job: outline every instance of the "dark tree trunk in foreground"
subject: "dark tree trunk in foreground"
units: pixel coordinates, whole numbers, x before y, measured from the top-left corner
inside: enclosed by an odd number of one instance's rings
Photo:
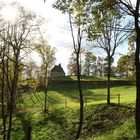
[[[110,72],[111,72],[111,59],[110,59],[110,54],[108,55],[108,71],[107,71],[107,103],[109,105],[110,104]],[[109,52],[110,53],[110,52]]]
[[[70,12],[69,14],[69,20],[71,32],[72,37],[73,41],[73,45],[75,53],[76,53],[76,57],[77,71],[77,80],[78,84],[79,96],[80,100],[79,98],[80,106],[80,113],[79,120],[79,124],[75,139],[76,139],[76,140],[80,138],[80,136],[82,129],[83,119],[84,115],[83,110],[84,107],[83,96],[81,84],[81,78],[80,80],[81,74],[80,58],[81,44],[82,36],[82,32],[80,26],[78,27],[77,38],[77,46],[76,43],[74,36],[73,27],[71,16]],[[80,16],[79,18],[79,24],[80,22]]]
[[[140,53],[140,34],[139,19],[139,9],[140,1],[138,0],[137,1],[136,8],[135,17],[134,15],[135,20],[135,24],[136,36],[136,50],[135,57],[136,73],[136,117],[135,115],[136,119],[135,117],[136,127],[136,134],[137,138],[140,138],[140,55],[139,57]]]
[[[26,135],[27,139],[27,140],[31,140],[32,138],[32,127],[30,126],[28,126],[27,131],[27,137]]]
[[[136,41],[136,47],[135,58],[136,74],[136,112],[135,116],[136,132],[136,136],[139,140],[140,136],[140,28],[139,23],[140,11],[139,13],[140,5],[140,0],[136,0],[136,7],[134,8],[131,3],[129,0],[129,2],[121,0],[118,0],[119,4],[119,7],[125,12],[130,15],[133,16],[135,25]],[[120,5],[126,6],[124,7],[128,8],[125,10],[123,9],[125,8]]]
[[[79,126],[77,131],[76,138],[74,139],[79,139],[82,129],[83,119],[83,107],[84,103],[83,100],[83,96],[81,84],[80,78],[81,74],[80,76],[80,70],[79,57],[79,53],[77,53],[77,75],[78,85],[80,100],[80,111],[79,122]]]
[[[47,110],[47,95],[48,87],[47,74],[47,68],[45,72],[45,77],[44,82],[45,90],[44,95],[45,93],[44,104],[44,112],[48,111]]]
[[[64,13],[68,13],[69,19],[70,28],[71,32],[72,40],[74,51],[76,55],[77,74],[77,81],[79,93],[79,101],[80,109],[79,124],[77,132],[75,138],[76,140],[80,138],[80,136],[82,129],[83,120],[84,116],[83,109],[84,108],[83,95],[82,90],[80,77],[81,75],[81,67],[80,63],[81,57],[80,59],[81,47],[81,42],[83,37],[83,33],[85,30],[84,23],[83,25],[82,15],[83,9],[85,6],[85,2],[80,0],[76,1],[77,0],[69,1],[65,0],[65,1],[58,0],[54,5],[55,8],[58,9]],[[74,33],[78,32],[77,33],[77,34]]]
[[[18,67],[19,67],[18,63],[18,59],[19,53],[17,50],[17,56],[15,58],[14,75],[14,77],[12,81],[12,87],[10,101],[10,105],[9,120],[9,125],[7,137],[7,140],[10,140],[11,135],[12,123],[13,116],[13,112],[15,108],[15,98],[17,90],[18,75],[18,70],[19,72]]]
[[[5,79],[4,68],[5,70],[4,61],[4,53],[3,51],[2,62],[2,89],[1,93],[2,93],[1,97],[2,111],[3,127],[3,140],[6,140],[6,118],[5,105],[4,92]]]

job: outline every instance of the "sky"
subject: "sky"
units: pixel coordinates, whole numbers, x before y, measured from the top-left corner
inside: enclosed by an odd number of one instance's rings
[[[67,66],[69,58],[73,50],[72,45],[72,40],[70,32],[68,29],[69,24],[68,23],[66,15],[63,14],[59,11],[53,8],[52,9],[52,4],[56,1],[54,0],[46,0],[45,4],[44,1],[45,0],[16,0],[18,2],[26,8],[34,12],[43,17],[44,17],[47,22],[44,29],[46,33],[45,39],[47,39],[50,45],[56,48],[56,64],[57,64],[61,63],[62,67],[63,67],[65,72],[67,73]],[[4,11],[6,15],[12,17],[13,14],[14,16],[14,12],[8,8]],[[15,0],[4,0],[5,4],[6,2],[7,4],[12,2],[15,1]],[[33,55],[32,53],[33,58],[34,58],[38,57],[35,55],[38,55],[34,53]],[[127,50],[122,50],[122,54],[124,52]],[[98,53],[100,56],[100,52],[99,51],[95,53]],[[133,2],[135,2],[135,0],[130,0]],[[37,62],[40,63],[40,61]],[[86,43],[85,45],[87,45]]]
[[[68,29],[68,24],[66,20],[66,16],[64,15],[59,11],[53,8],[52,9],[52,4],[53,4],[55,0],[46,0],[45,4],[44,1],[45,0],[16,0],[16,1],[20,3],[26,8],[32,11],[45,18],[46,22],[47,21],[45,26],[46,34],[45,39],[47,39],[50,45],[56,48],[56,64],[62,63],[61,64],[67,74],[67,70],[68,58],[70,57],[72,50],[73,52],[71,43],[72,42],[70,32]],[[14,14],[14,11],[10,8],[8,7],[2,11],[7,17],[10,20]],[[4,0],[5,4],[6,2],[7,4],[12,2],[15,1],[15,0]],[[34,53],[33,55],[32,53],[33,59],[36,58],[37,53]],[[39,61],[36,63],[40,63],[40,61]],[[11,17],[8,17],[9,16]]]

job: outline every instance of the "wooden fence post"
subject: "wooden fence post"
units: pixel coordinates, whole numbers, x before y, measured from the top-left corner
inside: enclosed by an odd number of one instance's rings
[[[118,94],[118,105],[120,105],[120,94]]]

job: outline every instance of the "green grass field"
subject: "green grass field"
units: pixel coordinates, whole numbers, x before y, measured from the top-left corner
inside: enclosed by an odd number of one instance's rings
[[[78,84],[70,82],[71,84],[58,83],[54,83],[49,85],[48,93],[47,106],[50,112],[44,114],[43,110],[44,106],[44,92],[29,93],[25,93],[21,96],[23,100],[17,102],[17,107],[19,111],[16,113],[14,115],[12,134],[12,140],[24,140],[26,136],[27,126],[32,125],[32,140],[65,140],[69,139],[73,140],[77,129],[78,116],[79,112],[79,97],[77,85]],[[126,139],[134,138],[135,134],[134,119],[135,89],[135,85],[111,85],[111,103],[115,103],[110,107],[106,106],[106,102],[107,90],[106,85],[100,85],[102,84],[95,85],[88,83],[83,83],[82,86],[84,97],[85,102],[83,131],[82,130],[81,140],[85,138],[87,140],[107,140],[111,138],[111,137],[115,140],[124,140],[126,132]],[[120,94],[120,100],[121,104],[118,107],[118,94]],[[0,132],[0,139],[2,139],[2,132]],[[125,131],[119,131],[119,129],[123,129]],[[2,120],[0,120],[0,125],[2,124]]]
[[[58,108],[65,107],[78,107],[79,105],[79,96],[77,86],[76,84],[72,84],[70,85],[66,84],[60,85],[62,84],[55,84],[57,85],[52,85],[49,87],[48,94],[48,103],[49,107],[54,107]],[[97,104],[106,103],[106,101],[107,91],[106,86],[97,86],[99,85],[94,86],[87,84],[85,85],[83,85],[83,90],[85,105]],[[111,87],[111,103],[118,103],[118,94],[120,94],[120,101],[122,104],[127,103],[134,103],[135,101],[135,85],[128,85],[124,86],[119,85],[121,86],[115,86]],[[26,95],[28,94],[27,93],[22,96],[26,99],[24,99],[25,103],[32,107],[42,107],[43,109],[44,93],[42,92],[36,92],[38,93]]]

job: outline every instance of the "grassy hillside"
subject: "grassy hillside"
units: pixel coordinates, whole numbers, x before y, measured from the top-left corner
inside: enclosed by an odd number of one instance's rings
[[[13,126],[12,133],[12,140],[26,140],[26,133],[29,125],[30,126],[32,127],[32,140],[69,140],[67,139],[73,140],[76,134],[76,132],[78,125],[78,117],[79,111],[75,108],[71,109],[67,108],[55,109],[50,110],[49,112],[45,114],[40,110],[37,109],[37,108],[30,111],[26,108],[25,109],[21,111],[16,113],[14,116]],[[114,104],[110,106],[107,106],[103,104],[98,104],[100,105],[91,105],[85,108],[84,113],[84,119],[83,128],[81,136],[81,140],[85,139],[86,140],[93,140],[95,139],[100,140],[101,137],[102,139],[103,140],[110,140],[108,139],[103,139],[106,138],[111,138],[111,136],[114,136],[119,138],[120,133],[122,137],[124,135],[127,140],[129,140],[129,138],[135,137],[135,132],[133,117],[134,119],[134,110],[132,105],[128,105],[118,106]],[[122,131],[118,131],[120,127]],[[118,134],[114,134],[115,131]],[[130,129],[131,133],[129,134]],[[120,139],[118,140],[122,140],[124,139]]]
[[[69,140],[67,139],[73,140],[78,126],[78,118],[79,110],[78,112],[79,104],[79,97],[78,93],[77,84],[63,84],[60,83],[56,84],[50,84],[48,91],[48,99],[47,104],[49,111],[48,113],[44,114],[43,110],[44,102],[44,92],[28,93],[23,93],[22,100],[17,102],[17,109],[14,115],[14,118],[12,132],[12,140],[21,140],[26,139],[26,133],[29,125],[32,127],[32,139],[35,140]],[[111,90],[111,103],[115,103],[110,106],[106,106],[106,93],[107,95],[106,85],[93,85],[88,83],[82,85],[85,102],[84,119],[83,131],[82,132],[81,139],[98,140],[107,140],[112,137],[116,140],[124,140],[119,137],[126,137],[128,140],[135,137],[134,118],[134,113],[135,91],[135,85],[120,85],[116,86],[112,85]],[[121,101],[120,105],[117,104],[118,100],[118,93],[120,93]],[[0,131],[0,139],[2,139],[2,128]],[[2,120],[0,120],[0,126],[2,126]],[[125,131],[119,131],[120,128]],[[131,133],[128,132],[131,131]]]
[[[79,106],[79,98],[77,86],[76,84],[70,84],[72,85],[64,84],[52,84],[54,85],[50,85],[48,91],[48,106],[51,108],[71,107],[75,107]],[[85,84],[84,86],[83,84],[83,91],[85,103],[85,105],[95,104],[106,103],[106,99],[107,91],[106,86],[99,85],[95,86],[93,86],[89,84]],[[135,101],[135,85],[129,85],[123,86],[119,85],[121,86],[112,86],[111,89],[111,103],[118,103],[118,94],[120,94],[120,102],[124,104],[125,103],[134,103]],[[43,105],[44,94],[43,92],[39,92],[34,94],[32,93],[27,96],[27,92],[23,97],[25,102],[23,103],[26,104],[32,107],[41,107],[42,109]]]
[[[115,128],[115,129],[108,132],[104,133],[99,136],[96,136],[88,138],[88,140],[135,140],[135,122],[134,117],[127,119],[127,121],[126,121],[121,125]]]

